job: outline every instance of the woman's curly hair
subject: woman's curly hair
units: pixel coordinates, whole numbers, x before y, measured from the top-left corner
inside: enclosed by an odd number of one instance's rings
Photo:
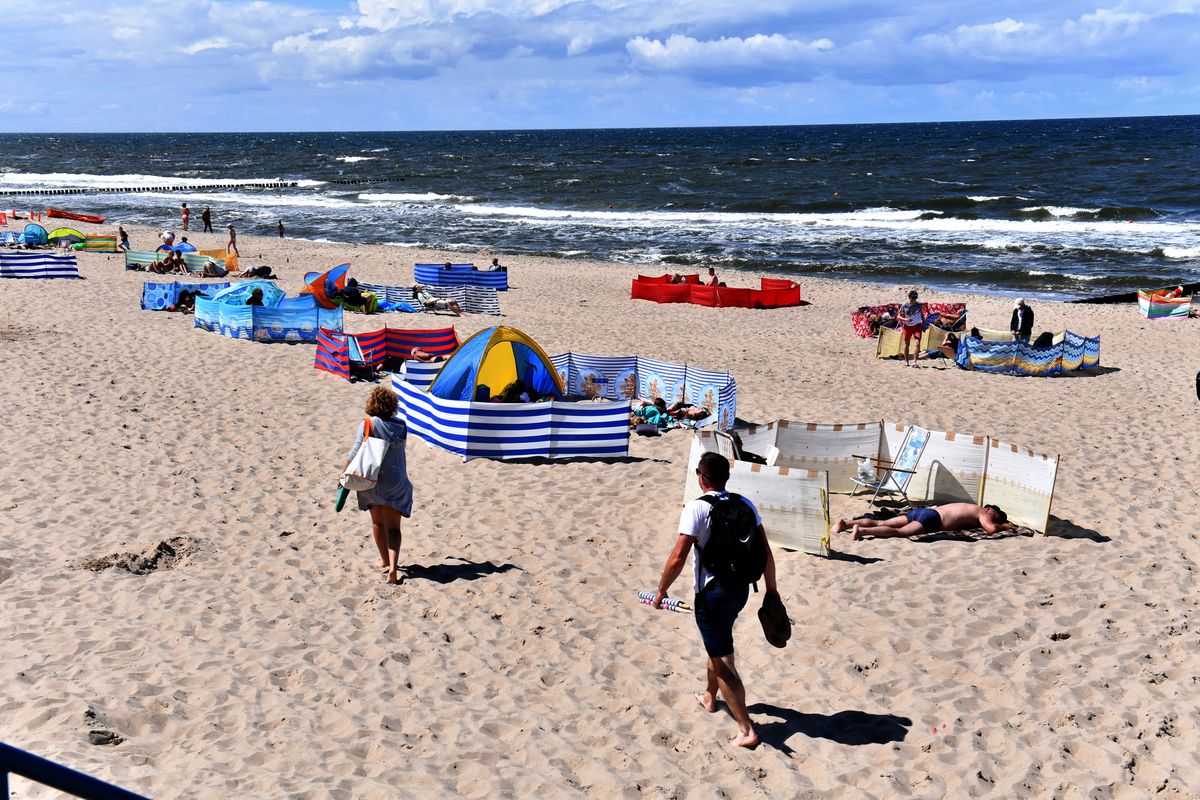
[[[368,415],[387,420],[394,416],[398,407],[398,401],[396,396],[393,392],[379,385],[372,390],[366,401],[365,410]]]

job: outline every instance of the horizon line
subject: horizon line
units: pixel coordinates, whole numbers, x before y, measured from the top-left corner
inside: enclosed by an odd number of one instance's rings
[[[0,136],[41,135],[126,135],[299,134],[353,133],[370,134],[421,133],[503,133],[587,131],[706,130],[780,128],[816,128],[872,126],[948,125],[1022,122],[1026,123],[1041,122],[1159,119],[1200,117],[1199,112],[1192,114],[1156,114],[1012,118],[908,121],[764,124],[758,125],[673,125],[651,126],[494,128],[472,128],[458,129],[440,128],[396,129],[232,130],[145,130],[7,131],[0,132]]]

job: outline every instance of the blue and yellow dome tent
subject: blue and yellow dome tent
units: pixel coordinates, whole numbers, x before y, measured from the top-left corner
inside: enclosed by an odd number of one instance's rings
[[[488,387],[489,396],[498,394],[514,380],[521,379],[530,390],[542,396],[553,395],[556,399],[563,400],[564,390],[559,374],[542,348],[530,337],[518,329],[504,326],[493,326],[479,331],[462,344],[445,363],[427,390],[430,395],[447,400],[470,401],[474,399],[480,385]]]

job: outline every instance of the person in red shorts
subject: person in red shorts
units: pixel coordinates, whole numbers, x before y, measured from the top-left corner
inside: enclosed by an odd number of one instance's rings
[[[915,290],[909,292],[908,303],[902,305],[899,310],[898,317],[901,327],[904,362],[906,366],[910,366],[910,346],[913,338],[917,338],[917,349],[911,362],[915,363],[916,356],[920,351],[920,338],[925,326],[925,315],[923,305],[918,302],[918,294]]]

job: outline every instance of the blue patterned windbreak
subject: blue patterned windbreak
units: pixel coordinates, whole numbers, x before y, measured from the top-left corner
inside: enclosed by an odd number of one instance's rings
[[[962,337],[955,359],[958,367],[993,373],[1028,376],[1047,376],[1099,366],[1100,350],[1100,337],[1086,338],[1069,330],[1055,337],[1054,343],[1047,347],[1039,348],[1026,341],[993,342],[971,337]]]

